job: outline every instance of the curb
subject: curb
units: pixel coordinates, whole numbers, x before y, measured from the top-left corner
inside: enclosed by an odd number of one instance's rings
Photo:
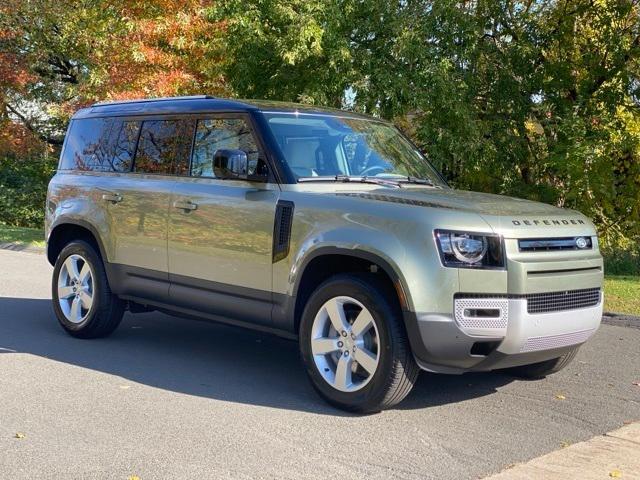
[[[9,243],[4,243],[0,244],[0,250],[7,250],[21,252],[40,254],[45,254],[45,248],[43,247],[34,246],[29,244],[11,242]]]
[[[611,478],[640,479],[640,422],[634,422],[626,425],[616,430],[594,437],[590,440],[574,444],[509,468],[497,474],[489,476],[484,480],[565,480],[570,479],[591,480]]]
[[[605,312],[603,315],[602,322],[609,325],[632,328],[640,329],[640,317],[632,315],[613,313],[609,312]]]

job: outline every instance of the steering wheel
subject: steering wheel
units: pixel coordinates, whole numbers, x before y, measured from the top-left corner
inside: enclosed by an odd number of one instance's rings
[[[364,169],[359,175],[363,177],[366,176],[376,176],[371,173],[372,172],[379,170],[378,174],[379,173],[383,173],[387,170],[382,166],[378,165],[374,165]]]

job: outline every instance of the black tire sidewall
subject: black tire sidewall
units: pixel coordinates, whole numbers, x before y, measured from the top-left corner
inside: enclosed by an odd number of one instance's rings
[[[101,309],[104,295],[108,287],[106,284],[106,276],[103,265],[101,260],[93,248],[88,243],[81,241],[74,241],[66,246],[61,252],[58,257],[55,264],[52,281],[52,289],[53,307],[58,320],[62,327],[70,333],[78,333],[92,329],[98,315]],[[93,273],[93,301],[91,309],[87,317],[81,323],[73,323],[68,320],[62,310],[59,304],[58,293],[58,279],[60,271],[67,258],[74,254],[80,255],[89,263]]]
[[[350,410],[365,411],[372,409],[383,401],[389,385],[393,369],[394,357],[394,344],[393,333],[388,323],[398,316],[392,305],[386,298],[385,292],[373,283],[352,275],[339,275],[328,280],[317,288],[308,301],[303,313],[299,334],[300,351],[305,368],[316,391],[330,403],[341,408]],[[371,380],[360,390],[353,392],[343,392],[335,389],[326,382],[316,367],[311,349],[311,330],[315,316],[324,303],[330,299],[339,296],[349,296],[361,302],[371,313],[377,328],[379,339],[380,359],[377,370]]]

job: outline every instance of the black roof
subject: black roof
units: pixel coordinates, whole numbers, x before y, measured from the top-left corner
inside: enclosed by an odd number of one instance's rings
[[[264,100],[247,100],[218,98],[206,95],[196,96],[156,98],[94,103],[92,106],[80,110],[74,115],[75,119],[92,117],[144,115],[192,113],[221,112],[242,112],[253,111],[286,112],[320,113],[362,118],[370,118],[366,116],[348,111],[302,104]]]

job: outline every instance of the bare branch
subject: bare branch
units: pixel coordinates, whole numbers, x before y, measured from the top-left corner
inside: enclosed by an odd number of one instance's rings
[[[40,131],[28,118],[9,103],[5,103],[7,110],[19,119],[24,126],[26,128],[33,133],[40,139],[45,142],[51,145],[55,145],[59,146],[63,144],[63,138],[48,135]]]

